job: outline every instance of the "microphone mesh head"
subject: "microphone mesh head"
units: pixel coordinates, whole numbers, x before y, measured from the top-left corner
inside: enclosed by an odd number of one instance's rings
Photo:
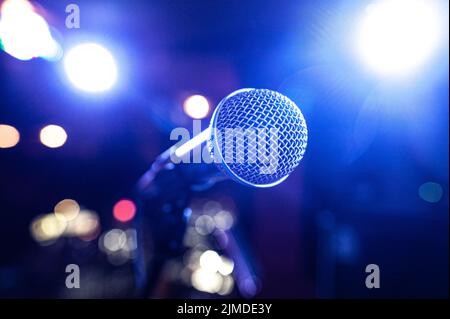
[[[223,99],[215,110],[210,124],[211,134],[209,143],[211,154],[220,170],[235,180],[247,185],[257,187],[271,187],[284,181],[300,162],[305,152],[307,144],[307,127],[303,115],[295,103],[285,96],[277,92],[265,89],[243,89],[235,92]],[[230,144],[230,133],[233,137]]]

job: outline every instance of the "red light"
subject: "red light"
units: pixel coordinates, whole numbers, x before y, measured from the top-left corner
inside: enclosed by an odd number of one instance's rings
[[[122,222],[127,222],[133,219],[135,215],[136,211],[136,207],[133,201],[126,199],[122,199],[115,204],[113,210],[113,214],[115,219]]]

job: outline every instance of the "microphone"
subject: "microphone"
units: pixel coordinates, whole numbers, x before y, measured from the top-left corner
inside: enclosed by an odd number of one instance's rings
[[[218,105],[213,114],[208,128],[184,144],[173,146],[159,156],[153,164],[150,170],[143,175],[138,184],[139,189],[145,190],[159,171],[165,168],[173,168],[174,164],[182,162],[189,153],[203,143],[207,142],[209,153],[203,160],[208,163],[214,162],[219,170],[226,176],[233,180],[250,187],[271,187],[279,184],[285,180],[299,164],[304,155],[307,145],[308,132],[306,122],[301,111],[295,103],[287,97],[278,92],[266,89],[257,89],[248,88],[235,91],[223,99]]]
[[[138,214],[136,220],[138,231],[138,254],[134,263],[137,296],[147,296],[153,291],[166,260],[172,256],[180,255],[183,250],[183,237],[187,219],[184,208],[188,206],[190,193],[197,187],[190,179],[183,178],[182,170],[171,170],[206,141],[207,147],[203,153],[203,161],[209,164],[214,162],[218,169],[216,173],[250,187],[272,187],[284,181],[299,164],[306,150],[308,134],[305,120],[298,106],[287,97],[277,92],[265,89],[241,89],[230,94],[219,103],[213,114],[208,128],[185,143],[179,142],[158,156],[152,166],[140,179],[137,184],[139,211],[148,211],[152,214]],[[202,187],[209,186],[222,178],[209,173],[197,173],[189,164],[183,167],[194,174],[196,178],[202,177]],[[145,233],[146,227],[150,228],[153,240],[154,258],[148,259]]]

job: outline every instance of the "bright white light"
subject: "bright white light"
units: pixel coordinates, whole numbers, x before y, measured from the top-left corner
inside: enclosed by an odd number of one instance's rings
[[[63,234],[66,228],[67,224],[63,221],[56,218],[54,214],[45,214],[47,215],[39,216],[32,222],[30,230],[33,237],[36,241],[43,243],[54,240]]]
[[[80,210],[74,219],[67,221],[67,215],[65,215],[67,224],[67,227],[64,233],[67,237],[76,236],[80,237],[83,241],[88,241],[92,240],[96,238],[100,230],[100,225],[98,215],[94,211],[84,210]],[[56,210],[55,213],[56,216]]]
[[[196,119],[200,119],[204,118],[208,115],[210,107],[208,100],[203,96],[201,95],[192,95],[185,100],[183,105],[184,111],[186,114],[192,118]]]
[[[13,147],[17,145],[20,139],[20,135],[16,128],[12,126],[0,124],[0,148],[9,148]]]
[[[208,250],[203,253],[200,258],[199,263],[202,268],[207,271],[214,272],[219,271],[217,270],[221,267],[222,261],[221,257],[217,254],[217,252],[210,250]]]
[[[234,281],[233,277],[229,276],[227,276],[223,278],[223,283],[221,288],[217,293],[220,295],[226,295],[230,294],[233,290],[234,285]]]
[[[216,272],[211,272],[206,270],[202,268],[199,268],[192,273],[191,280],[192,285],[198,290],[210,293],[215,293],[221,290],[223,282],[223,277]]]
[[[76,46],[67,53],[64,60],[64,66],[68,77],[74,86],[82,90],[90,92],[99,92],[108,90],[116,83],[117,77],[117,69],[116,64],[112,55],[108,50],[97,44],[91,43],[87,43]]]
[[[221,258],[221,262],[218,269],[219,273],[220,273],[225,276],[229,275],[233,272],[234,268],[234,262],[231,260],[227,258],[222,256]]]
[[[383,75],[402,75],[414,70],[424,62],[436,48],[439,41],[442,24],[440,20],[441,16],[434,0],[380,0],[368,6],[359,28],[357,49],[363,60],[373,71]]]
[[[107,251],[112,252],[116,252],[120,250],[125,247],[127,238],[126,233],[119,229],[112,229],[104,235],[103,240],[103,246]]]
[[[1,5],[0,36],[2,45],[5,52],[20,60],[29,60],[36,57],[41,57],[51,59],[56,59],[61,53],[61,49],[58,43],[52,37],[48,25],[43,17],[34,12],[33,6],[27,0],[7,0]]]
[[[40,137],[41,143],[50,148],[58,148],[64,145],[67,139],[67,134],[63,128],[59,126],[55,125],[48,125],[41,130],[40,135]]]
[[[214,217],[214,220],[216,227],[222,230],[226,230],[230,229],[233,225],[234,221],[234,219],[230,212],[224,210],[220,210]]]

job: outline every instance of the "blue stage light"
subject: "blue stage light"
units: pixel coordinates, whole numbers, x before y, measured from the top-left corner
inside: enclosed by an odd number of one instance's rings
[[[433,53],[440,43],[444,26],[437,1],[429,0],[379,0],[368,6],[359,26],[357,38],[357,51],[364,63],[373,71],[382,75],[403,75],[411,73],[424,63]]]
[[[106,48],[94,43],[85,43],[72,48],[66,55],[64,59],[64,68],[69,79],[74,86],[84,91],[91,92],[99,92],[106,91],[112,88],[117,81],[118,73],[116,63],[113,56]]]

